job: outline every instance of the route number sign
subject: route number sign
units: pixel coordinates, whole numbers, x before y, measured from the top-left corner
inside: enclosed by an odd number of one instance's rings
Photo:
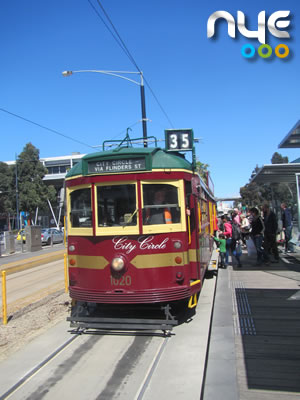
[[[165,130],[165,136],[166,150],[169,151],[185,151],[192,150],[193,148],[193,130],[191,129],[186,129],[182,130]]]

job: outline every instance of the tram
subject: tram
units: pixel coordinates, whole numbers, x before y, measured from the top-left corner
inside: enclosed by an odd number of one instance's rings
[[[71,326],[80,329],[153,329],[169,330],[179,322],[176,313],[180,307],[194,308],[210,261],[213,245],[211,237],[216,209],[212,188],[201,180],[196,170],[193,130],[165,130],[165,149],[158,147],[154,137],[155,147],[136,147],[128,134],[122,142],[110,141],[103,142],[103,151],[87,155],[67,173],[65,182],[67,215],[69,291],[72,302],[71,314],[67,319],[71,322]],[[188,161],[183,153],[192,152],[192,162]],[[106,150],[110,144],[117,144],[112,150]]]

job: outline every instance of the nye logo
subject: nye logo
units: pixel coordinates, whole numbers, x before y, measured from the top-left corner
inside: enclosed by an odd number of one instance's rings
[[[258,49],[258,54],[263,58],[269,58],[273,52],[272,47],[268,44],[266,44],[266,11],[261,11],[258,15],[258,26],[257,30],[251,30],[247,29],[245,21],[245,15],[242,11],[237,11],[237,27],[240,34],[247,38],[256,38],[261,44]],[[289,32],[280,29],[286,28],[290,25],[290,20],[284,20],[290,15],[290,11],[276,11],[270,15],[267,21],[267,28],[271,35],[275,37],[289,39],[290,37]],[[207,37],[210,38],[214,37],[215,33],[215,24],[218,19],[226,19],[228,26],[228,35],[234,39],[236,36],[236,23],[234,18],[228,11],[217,11],[211,14],[207,22]],[[289,54],[289,47],[284,44],[278,44],[275,48],[275,53],[278,58],[286,58]],[[254,46],[250,44],[247,44],[242,47],[241,52],[245,58],[252,58],[255,54],[255,50]]]

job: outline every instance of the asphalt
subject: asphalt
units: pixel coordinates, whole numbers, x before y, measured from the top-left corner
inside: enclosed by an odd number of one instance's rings
[[[64,244],[56,244],[52,246],[42,246],[41,250],[33,252],[24,252],[18,251],[12,254],[2,255],[0,257],[0,272],[5,270],[10,273],[17,272],[21,271],[28,268],[41,265],[62,259],[64,258],[64,254],[66,253],[66,249]]]
[[[172,390],[172,399],[233,400],[299,400],[300,390],[300,249],[296,248],[296,253],[286,255],[280,252],[280,263],[257,266],[255,258],[247,256],[247,250],[242,251],[242,269],[232,263],[225,269],[219,269],[218,276],[204,282],[204,289],[201,293],[195,318],[190,324],[182,325],[172,340],[178,344],[178,353],[170,352],[158,366],[157,374],[153,376],[154,382],[147,398],[162,398],[163,388],[180,387],[184,386],[185,390]],[[65,251],[64,247],[58,249],[54,247],[49,249],[44,249],[38,254],[24,254],[7,257],[0,260],[2,269],[9,264],[16,262],[31,262],[30,258],[48,256],[54,256]],[[52,339],[54,348],[56,344],[57,335],[54,328],[40,339],[50,344]],[[19,364],[21,353],[0,366],[7,372],[6,366]],[[33,341],[29,350],[30,354],[35,353]],[[178,380],[174,379],[176,369],[178,368]],[[169,365],[175,369],[171,375]],[[27,353],[25,348],[22,353]]]

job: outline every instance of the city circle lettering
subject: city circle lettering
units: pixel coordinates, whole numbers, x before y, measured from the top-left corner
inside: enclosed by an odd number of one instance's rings
[[[124,237],[115,237],[112,241],[114,245],[114,249],[123,251],[127,254],[130,254],[133,250],[137,249],[145,251],[146,250],[161,250],[166,248],[166,245],[169,240],[169,238],[165,238],[162,242],[158,243],[153,243],[154,236],[142,237],[139,238],[137,242],[128,241],[128,237],[126,236],[122,236]]]
[[[107,160],[91,162],[88,163],[88,173],[117,172],[123,172],[137,170],[145,170],[145,158],[135,159],[113,160]]]

